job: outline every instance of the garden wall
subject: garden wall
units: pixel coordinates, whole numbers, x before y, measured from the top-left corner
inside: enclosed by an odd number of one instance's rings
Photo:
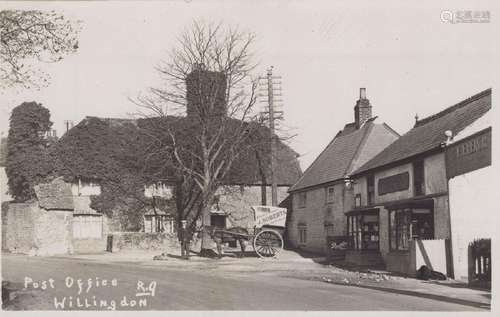
[[[122,250],[165,250],[174,249],[179,247],[178,239],[176,234],[158,233],[134,232],[113,232],[108,235],[107,251],[114,252]]]

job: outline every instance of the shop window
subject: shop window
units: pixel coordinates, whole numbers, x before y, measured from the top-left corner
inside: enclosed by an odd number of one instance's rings
[[[375,192],[374,179],[374,175],[369,175],[367,178],[367,204],[369,205],[373,205],[375,202]]]
[[[307,226],[305,225],[300,225],[298,226],[299,238],[299,244],[301,245],[305,245],[307,242]]]
[[[424,165],[424,161],[422,160],[413,163],[414,193],[415,196],[425,195],[425,180]]]
[[[412,239],[434,239],[433,211],[429,209],[407,209],[390,210],[389,215],[390,239],[390,250],[403,251],[408,250],[409,246],[409,241]]]
[[[350,244],[350,249],[361,250],[379,250],[379,218],[378,214],[371,213],[369,214],[363,214],[348,216],[348,232]]]
[[[328,204],[329,203],[333,203],[334,201],[334,186],[330,186],[330,187],[325,188],[325,193],[326,201],[324,201]]]
[[[302,192],[298,194],[299,206],[299,208],[305,208],[306,206],[307,194],[306,192]]]

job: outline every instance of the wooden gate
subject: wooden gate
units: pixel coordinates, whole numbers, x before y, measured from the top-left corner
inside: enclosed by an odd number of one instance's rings
[[[491,287],[491,239],[480,239],[472,242],[469,246],[469,282],[473,284],[477,284],[484,287]]]

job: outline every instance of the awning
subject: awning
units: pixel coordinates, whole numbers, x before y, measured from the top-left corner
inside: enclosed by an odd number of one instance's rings
[[[433,208],[434,204],[434,200],[431,198],[427,198],[423,197],[419,199],[412,198],[414,199],[407,199],[389,202],[387,202],[383,204],[385,208],[389,209],[410,208],[420,208],[429,209]]]

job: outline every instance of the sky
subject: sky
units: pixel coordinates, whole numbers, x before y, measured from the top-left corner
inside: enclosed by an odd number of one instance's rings
[[[0,131],[6,133],[11,109],[25,101],[38,101],[51,111],[51,119],[60,136],[65,130],[63,120],[73,120],[76,124],[86,116],[128,118],[139,109],[129,99],[161,83],[154,68],[176,44],[176,36],[195,19],[225,23],[255,33],[256,42],[253,48],[262,76],[270,65],[274,66],[274,74],[282,77],[284,121],[297,136],[289,142],[299,155],[302,168],[306,169],[343,126],[354,119],[354,107],[361,87],[365,87],[373,108],[373,113],[402,135],[414,125],[416,113],[421,119],[493,86],[494,62],[500,56],[495,34],[494,13],[491,23],[452,24],[441,21],[442,11],[470,10],[493,11],[493,1],[464,2],[460,1],[289,1],[185,1],[145,2],[2,2],[0,8],[54,10],[63,14],[67,18],[82,21],[78,52],[57,63],[42,66],[51,77],[51,85],[40,90],[6,89],[0,92]]]

